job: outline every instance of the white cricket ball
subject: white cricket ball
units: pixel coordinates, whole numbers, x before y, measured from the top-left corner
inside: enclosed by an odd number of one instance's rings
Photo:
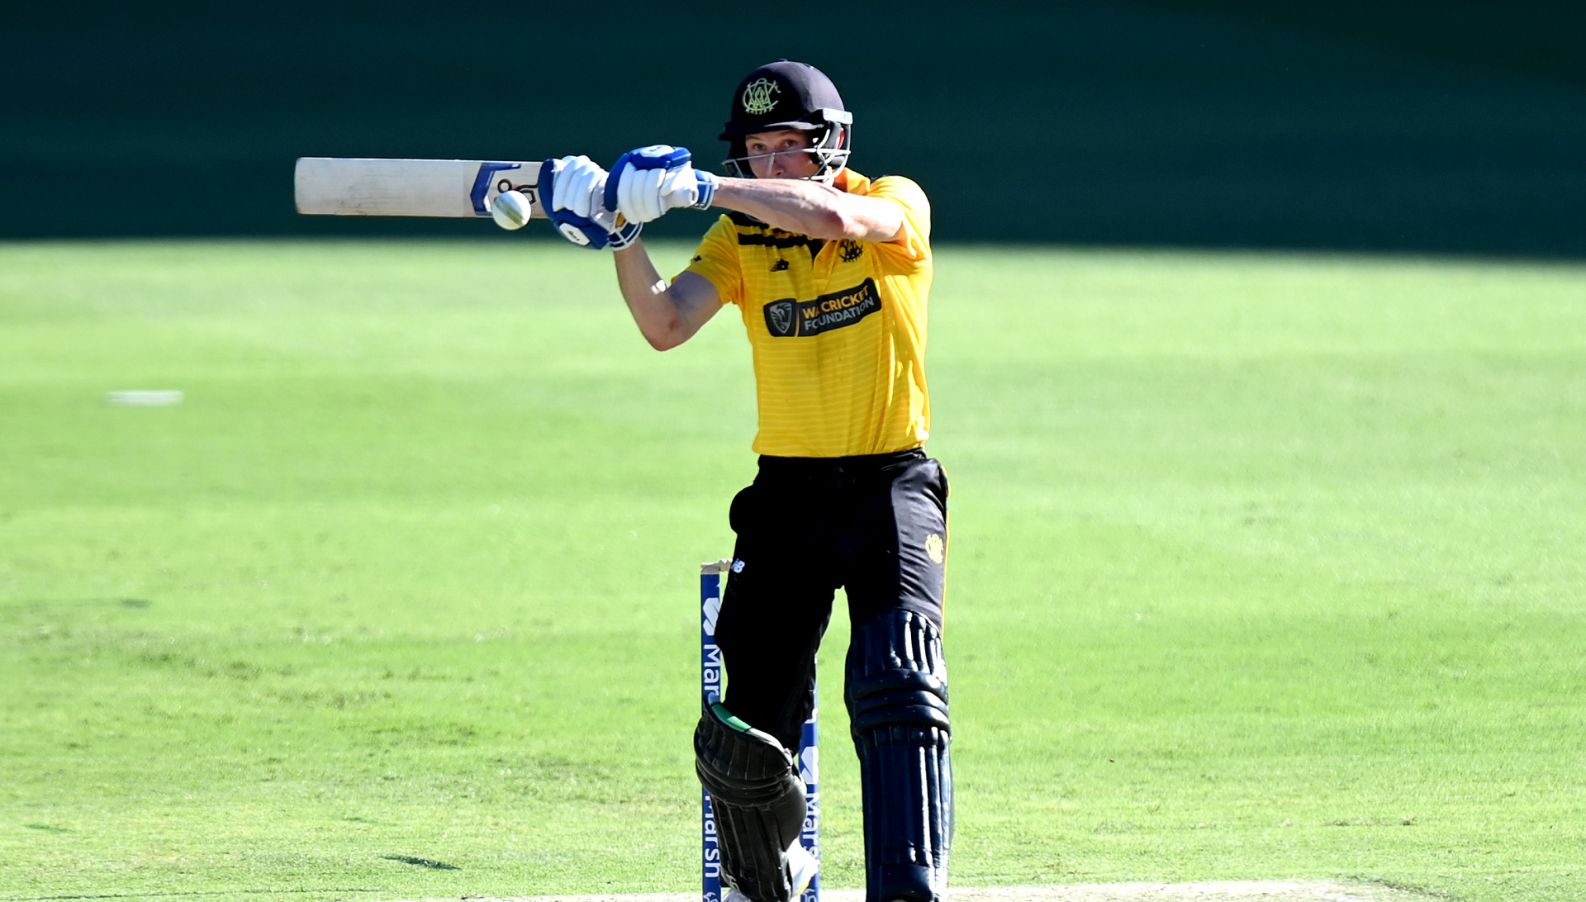
[[[498,195],[491,205],[491,215],[496,224],[504,229],[513,230],[521,228],[530,221],[533,206],[525,195],[517,191],[507,191]]]

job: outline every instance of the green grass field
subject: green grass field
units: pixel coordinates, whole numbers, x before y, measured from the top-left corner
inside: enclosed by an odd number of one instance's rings
[[[730,549],[725,503],[752,472],[753,394],[747,347],[731,310],[677,352],[650,352],[617,298],[607,260],[544,240],[521,242],[0,244],[0,900],[140,897],[380,899],[689,889],[697,884],[697,797],[689,741],[697,704],[697,565]],[[948,623],[959,803],[953,880],[962,885],[1297,877],[1364,878],[1469,901],[1586,898],[1586,267],[1380,259],[950,248],[941,249],[930,342],[936,453],[952,475],[953,551]],[[826,883],[861,884],[857,777],[839,693],[845,626],[838,617],[822,658]],[[181,389],[177,407],[115,407],[105,395],[123,389]],[[680,267],[687,247],[657,252]]]

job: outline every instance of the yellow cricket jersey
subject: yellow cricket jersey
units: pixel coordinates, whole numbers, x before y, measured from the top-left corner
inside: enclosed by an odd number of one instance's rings
[[[760,427],[753,448],[759,454],[798,457],[832,457],[893,452],[919,446],[927,439],[930,416],[924,367],[928,296],[934,268],[929,243],[930,215],[927,197],[914,181],[892,175],[871,180],[845,169],[833,184],[842,191],[892,200],[904,210],[904,232],[896,242],[820,241],[774,228],[737,213],[722,216],[702,240],[687,271],[703,276],[715,286],[723,303],[738,304],[752,346]]]

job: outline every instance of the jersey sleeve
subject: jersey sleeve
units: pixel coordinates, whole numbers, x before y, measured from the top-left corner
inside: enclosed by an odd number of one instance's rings
[[[729,217],[722,215],[701,240],[688,267],[683,271],[694,273],[705,278],[713,284],[722,303],[742,304],[744,294],[744,287],[741,264],[739,259],[736,228]]]
[[[883,176],[872,182],[868,196],[889,200],[902,207],[904,216],[904,233],[898,240],[875,245],[888,263],[906,272],[930,261],[930,205],[925,193],[915,181],[902,176]]]

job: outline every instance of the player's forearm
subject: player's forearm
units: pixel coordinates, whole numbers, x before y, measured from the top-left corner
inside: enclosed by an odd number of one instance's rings
[[[900,232],[903,224],[902,215],[896,205],[881,200],[851,195],[823,183],[792,179],[748,179],[721,177],[712,200],[714,206],[745,213],[777,228],[823,240],[849,239],[875,241],[891,240]]]
[[[648,342],[658,350],[666,350],[682,343],[688,336],[683,333],[683,323],[679,309],[667,293],[668,286],[654,265],[641,241],[623,250],[617,251],[614,256],[619,287],[633,319]]]

